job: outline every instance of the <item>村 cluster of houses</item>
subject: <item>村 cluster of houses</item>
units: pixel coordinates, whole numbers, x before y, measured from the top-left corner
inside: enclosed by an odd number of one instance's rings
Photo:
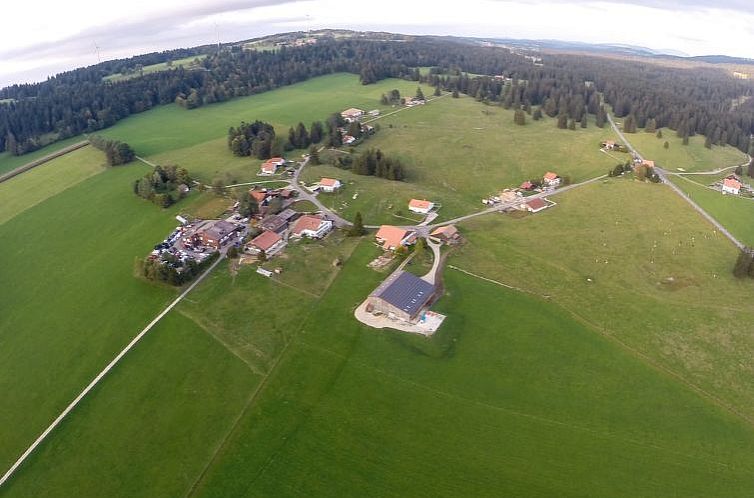
[[[409,247],[415,244],[419,236],[417,232],[413,230],[391,225],[382,225],[375,234],[375,241],[386,251],[395,251],[403,247]],[[436,229],[430,233],[430,237],[435,238],[437,241],[452,245],[460,240],[460,234],[454,225],[445,225]]]
[[[263,231],[244,245],[244,252],[259,256],[272,257],[286,247],[289,241],[303,238],[320,239],[326,236],[333,228],[333,222],[320,214],[300,214],[288,208],[279,213],[268,215],[261,220],[257,226]]]

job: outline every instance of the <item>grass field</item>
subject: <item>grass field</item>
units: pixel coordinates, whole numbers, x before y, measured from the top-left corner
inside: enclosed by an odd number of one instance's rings
[[[732,146],[713,146],[711,150],[704,147],[705,137],[698,135],[690,138],[688,145],[684,146],[681,139],[672,130],[663,129],[663,138],[657,139],[655,134],[642,132],[643,130],[633,134],[626,134],[627,138],[636,149],[647,159],[653,160],[660,166],[670,171],[675,171],[679,168],[689,171],[705,171],[737,165],[746,162],[745,154]],[[667,140],[669,148],[664,150],[664,144]]]
[[[672,372],[739,414],[748,414],[754,407],[754,385],[748,381],[750,365],[747,360],[754,351],[754,344],[749,325],[754,318],[754,307],[743,297],[754,291],[754,282],[735,280],[731,274],[738,250],[667,187],[624,180],[611,180],[583,188],[558,197],[556,207],[522,219],[494,216],[474,220],[463,226],[470,243],[449,262],[478,274],[529,290],[537,295],[546,295],[601,333],[643,356],[661,369]]]
[[[284,270],[269,280],[247,266],[234,271],[224,262],[151,332],[45,442],[0,494],[4,496],[466,496],[750,496],[753,485],[754,385],[750,383],[754,311],[746,298],[754,284],[730,276],[737,250],[665,186],[612,178],[553,198],[559,205],[532,216],[487,215],[461,225],[467,243],[450,257],[450,264],[530,291],[516,292],[450,269],[445,271],[446,294],[435,307],[449,317],[432,339],[362,327],[352,311],[385,276],[365,267],[380,251],[371,243],[334,235],[322,242],[299,242],[266,265]],[[133,263],[169,232],[177,212],[216,213],[222,206],[209,194],[196,194],[165,211],[133,196],[130,183],[150,169],[137,163],[103,171],[28,205],[0,226],[0,240],[8,241],[0,271],[0,281],[13,283],[0,301],[0,428],[0,464],[4,470],[107,361],[176,294],[133,277]],[[615,161],[596,151],[609,130],[558,131],[550,120],[514,128],[510,112],[467,99],[444,99],[379,120],[382,129],[368,144],[402,157],[411,172],[407,182],[396,183],[317,166],[306,177],[335,176],[346,181],[344,193],[319,199],[340,204],[344,214],[363,209],[367,221],[391,220],[398,204],[423,193],[443,204],[441,215],[464,214],[481,206],[479,197],[552,169],[577,181],[604,173]],[[153,159],[193,161],[200,174],[215,175],[228,125],[256,118],[282,123],[307,122],[349,105],[370,109],[385,89],[415,83],[388,81],[379,86],[358,87],[355,76],[334,75],[280,90],[189,112],[169,106],[127,119],[106,132]],[[257,170],[239,161],[237,175]]]
[[[349,219],[360,210],[368,223],[407,224],[413,215],[407,211],[407,203],[412,198],[428,199],[441,204],[439,220],[452,218],[483,209],[481,199],[510,187],[516,187],[525,180],[540,177],[547,171],[554,171],[577,182],[603,174],[617,162],[599,151],[599,142],[610,135],[610,130],[593,127],[574,131],[557,129],[553,119],[546,118],[538,122],[530,120],[524,128],[513,124],[513,112],[497,107],[485,106],[467,97],[457,99],[445,98],[377,120],[380,130],[356,150],[375,147],[398,157],[406,164],[407,178],[405,182],[392,182],[376,178],[359,176],[328,166],[315,166],[307,169],[302,176],[303,181],[312,182],[323,176],[334,176],[346,182],[346,189],[335,195],[320,196],[320,200]]]
[[[104,154],[100,151],[88,146],[55,159],[0,184],[0,225],[22,212],[40,202],[79,183],[92,176],[102,172],[106,167]]]
[[[118,82],[140,77],[148,74],[175,69],[179,67],[183,67],[190,69],[198,65],[194,62],[198,59],[200,61],[206,57],[206,55],[197,55],[175,60],[170,67],[167,62],[144,66],[141,71],[128,74],[116,73],[104,77],[102,81]]]
[[[700,184],[688,180],[698,180],[690,176],[686,179],[673,176],[669,178],[705,210],[745,244],[749,246],[754,246],[754,222],[754,200],[747,198],[741,198],[728,195],[724,196],[719,192],[711,190]]]
[[[14,156],[6,152],[0,152],[0,175],[8,172],[35,160],[48,155],[73,144],[81,141],[85,137],[78,136],[51,144],[36,151],[20,156]]]
[[[254,181],[261,161],[233,156],[227,146],[227,129],[243,121],[264,120],[274,125],[278,134],[286,138],[289,127],[301,122],[309,126],[312,121],[325,119],[331,114],[349,107],[358,107],[365,110],[386,108],[378,103],[382,94],[396,87],[403,93],[415,93],[417,83],[391,79],[372,85],[359,85],[357,76],[349,74],[334,74],[250,97],[239,98],[189,111],[174,105],[164,106],[129,118],[104,131],[104,135],[122,140],[130,144],[140,155],[161,163],[175,163],[185,167],[203,181],[209,182],[215,177],[227,173],[239,181]]]
[[[156,313],[174,295],[173,291],[150,285],[133,277],[134,259],[143,256],[176,225],[171,211],[164,212],[133,195],[130,184],[150,168],[134,164],[105,170],[27,209],[0,225],[0,240],[6,241],[0,277],[6,290],[0,300],[0,387],[4,397],[4,409],[0,410],[0,426],[13,430],[0,430],[0,466],[6,468],[98,372]]]

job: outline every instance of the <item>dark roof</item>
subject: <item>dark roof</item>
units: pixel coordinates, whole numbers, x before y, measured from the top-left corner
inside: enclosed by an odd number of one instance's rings
[[[410,273],[406,272],[401,272],[391,276],[386,280],[373,292],[373,296],[381,298],[390,304],[412,315],[416,314],[419,310],[427,304],[434,294],[436,289],[433,285]]]
[[[260,226],[263,230],[268,231],[272,231],[277,232],[287,227],[287,221],[277,215],[270,215],[261,220]]]
[[[526,203],[530,208],[534,210],[538,210],[547,207],[548,205],[545,201],[540,198],[535,198],[530,200]]]
[[[276,216],[278,216],[284,220],[289,221],[293,218],[298,214],[297,212],[291,209],[286,209],[282,211]]]

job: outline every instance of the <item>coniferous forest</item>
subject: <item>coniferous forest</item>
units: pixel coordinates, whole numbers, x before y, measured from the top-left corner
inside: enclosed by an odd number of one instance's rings
[[[711,144],[728,144],[748,153],[754,126],[753,82],[734,79],[725,70],[709,67],[689,69],[585,55],[541,54],[541,66],[507,49],[481,46],[462,39],[394,36],[395,40],[372,40],[361,38],[320,38],[317,44],[293,48],[283,47],[274,52],[248,51],[240,45],[186,49],[104,63],[63,73],[37,84],[13,85],[0,91],[0,150],[20,155],[39,148],[52,141],[104,129],[124,118],[160,105],[178,105],[190,109],[238,97],[255,94],[329,73],[350,72],[359,75],[363,85],[390,77],[420,81],[455,93],[463,93],[490,104],[525,109],[559,118],[559,122],[585,125],[584,113],[595,114],[597,127],[605,124],[605,104],[612,106],[615,115],[639,127],[670,128],[683,137],[705,134]],[[207,55],[195,69],[178,68],[114,82],[102,79],[107,75],[142,64],[150,64],[198,54]],[[421,75],[417,67],[433,67],[429,74]],[[467,72],[488,76],[467,76]]]

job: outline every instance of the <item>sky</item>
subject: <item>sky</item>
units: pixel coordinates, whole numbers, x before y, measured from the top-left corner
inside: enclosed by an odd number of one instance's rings
[[[449,2],[445,0],[383,0],[372,2],[333,0],[127,0],[38,0],[22,2],[8,2],[2,9],[3,27],[0,31],[0,87],[10,84],[44,80],[49,75],[102,61],[151,52],[211,43],[236,41],[282,32],[326,28],[385,31],[400,33],[536,39],[628,44],[695,55],[718,54],[754,58],[754,1],[748,0],[601,0],[539,0],[531,1],[471,0]]]

